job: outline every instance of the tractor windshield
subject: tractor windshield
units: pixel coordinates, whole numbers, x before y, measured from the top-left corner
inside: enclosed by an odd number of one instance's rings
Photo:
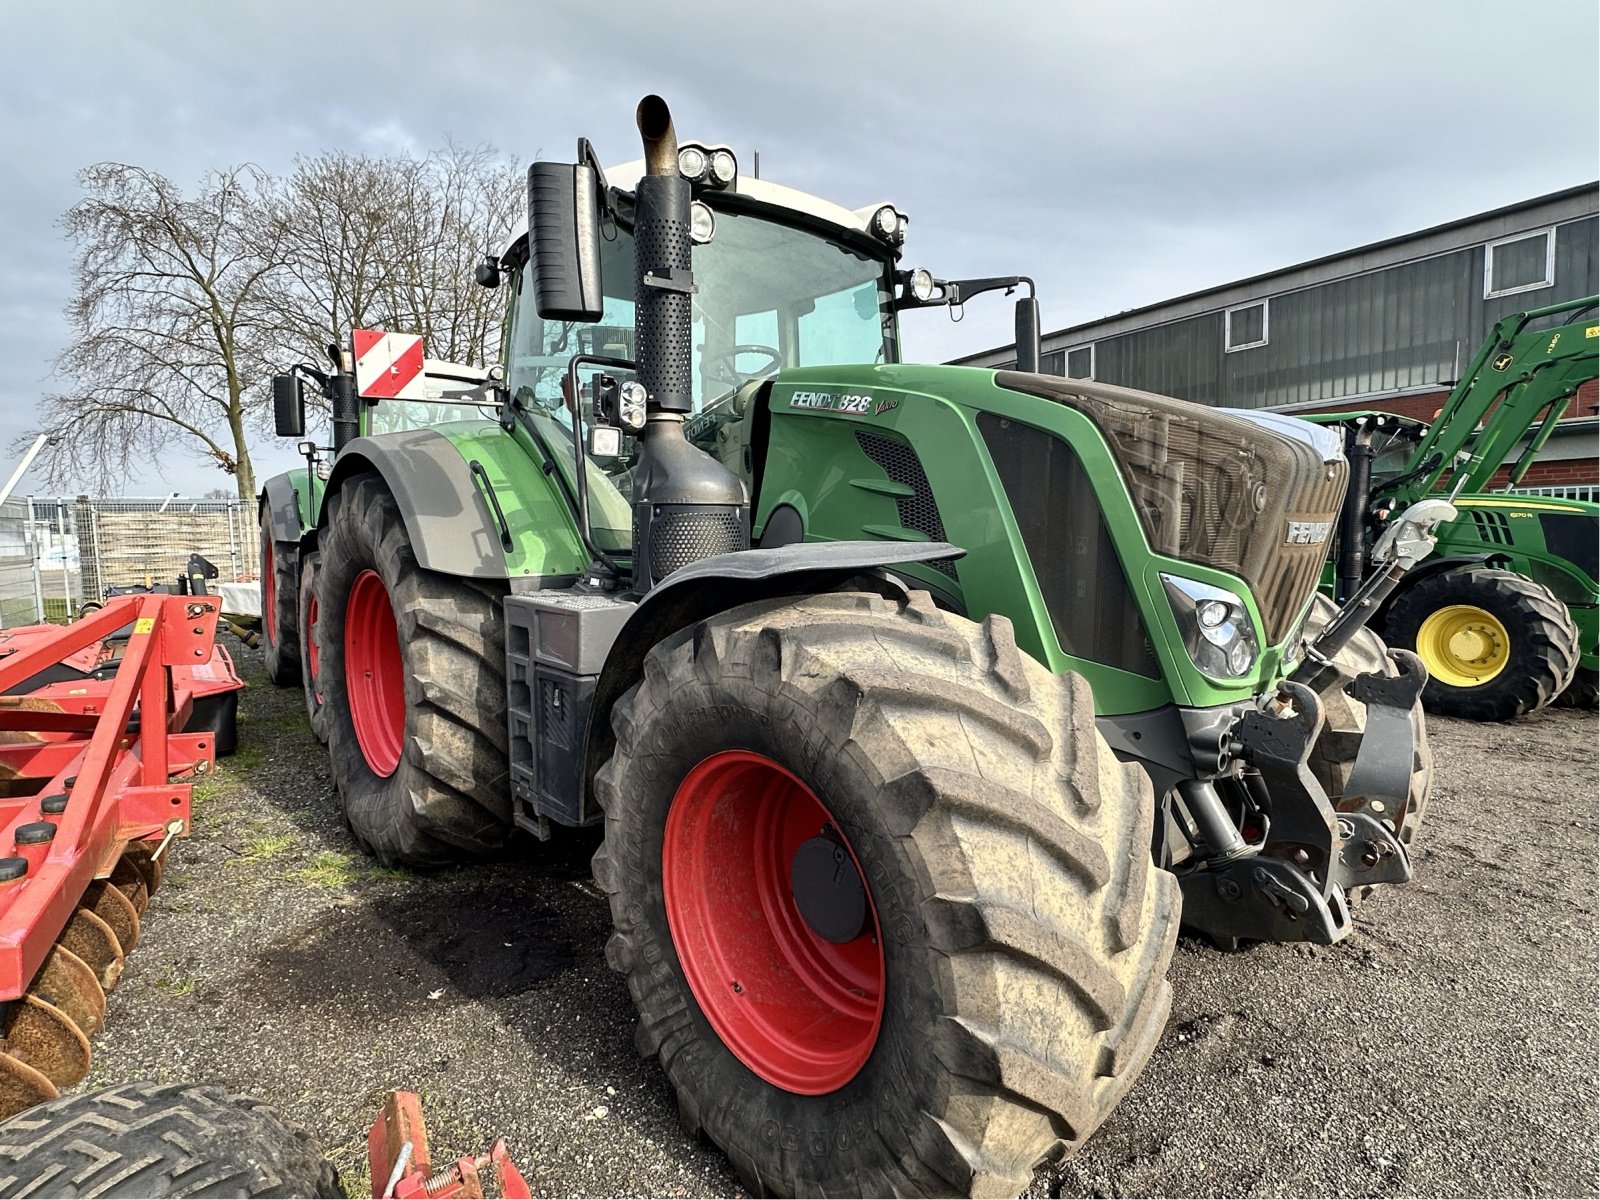
[[[792,367],[892,362],[896,353],[892,279],[888,262],[837,240],[747,213],[719,210],[712,242],[695,247],[691,366],[696,414],[731,396],[741,384]],[[564,395],[564,377],[572,355],[591,354],[628,359],[635,358],[635,270],[631,232],[606,226],[611,239],[602,244],[603,318],[590,324],[543,320],[534,309],[531,262],[516,272],[506,345],[507,384],[572,486],[573,459],[571,433],[574,407]],[[620,458],[591,460],[588,477],[595,540],[604,550],[625,551],[631,536],[628,499],[631,492],[632,438]],[[592,416],[594,368],[582,368],[578,413],[586,428]]]

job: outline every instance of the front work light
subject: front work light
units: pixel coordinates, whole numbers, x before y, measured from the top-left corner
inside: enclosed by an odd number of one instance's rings
[[[1179,626],[1187,652],[1196,667],[1208,675],[1220,678],[1241,678],[1255,665],[1259,650],[1258,639],[1248,610],[1241,599],[1231,591],[1193,580],[1163,573],[1161,579]]]
[[[678,151],[678,168],[681,175],[692,182],[698,181],[705,176],[708,164],[706,152],[696,145],[684,145]]]
[[[710,154],[709,169],[711,180],[720,187],[727,187],[733,183],[737,175],[737,162],[733,153],[726,149],[716,149]]]
[[[704,202],[697,200],[691,203],[690,237],[696,245],[704,245],[711,242],[715,233],[715,220],[713,212]]]

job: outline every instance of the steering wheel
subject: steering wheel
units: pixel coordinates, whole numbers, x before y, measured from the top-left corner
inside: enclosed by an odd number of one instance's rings
[[[735,344],[725,351],[708,357],[704,365],[704,371],[708,378],[736,384],[748,378],[766,376],[782,366],[782,352],[776,348],[759,344]],[[754,372],[740,372],[736,359],[745,354],[758,354],[764,356],[769,360]]]

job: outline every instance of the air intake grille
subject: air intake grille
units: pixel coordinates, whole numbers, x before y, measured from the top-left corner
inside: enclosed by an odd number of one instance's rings
[[[1469,509],[1468,513],[1482,541],[1508,546],[1513,541],[1508,518],[1503,513],[1495,510]]]
[[[947,541],[945,529],[925,473],[914,450],[909,446],[880,435],[857,429],[855,436],[861,449],[892,481],[913,490],[914,496],[896,498],[898,520],[903,527],[923,533],[932,541]],[[948,559],[927,564],[953,579],[957,578],[954,563]]]

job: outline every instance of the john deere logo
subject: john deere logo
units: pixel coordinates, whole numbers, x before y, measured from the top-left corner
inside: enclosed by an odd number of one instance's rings
[[[1491,365],[1494,370],[1499,371],[1504,371],[1510,366],[1513,360],[1513,355],[1509,352],[1500,352],[1492,361]]]

